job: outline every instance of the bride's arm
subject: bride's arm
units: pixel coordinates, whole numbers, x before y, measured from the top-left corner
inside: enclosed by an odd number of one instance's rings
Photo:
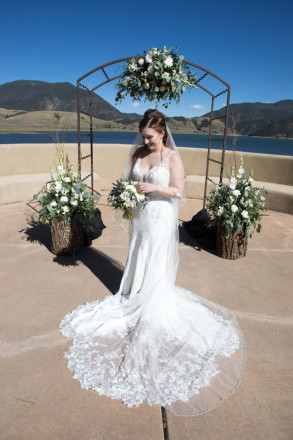
[[[184,169],[182,161],[178,154],[172,154],[170,158],[170,186],[166,187],[162,185],[157,185],[145,182],[142,182],[137,185],[138,189],[142,192],[156,192],[165,197],[175,198],[179,199],[183,197],[184,185]]]

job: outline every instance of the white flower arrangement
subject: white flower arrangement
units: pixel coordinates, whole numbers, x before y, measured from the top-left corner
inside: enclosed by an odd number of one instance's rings
[[[87,185],[81,181],[80,177],[74,177],[72,169],[74,164],[69,164],[68,157],[66,157],[66,164],[63,149],[55,155],[55,159],[56,173],[52,170],[51,174],[52,182],[49,182],[43,189],[33,196],[34,199],[38,199],[42,207],[39,213],[39,219],[45,222],[48,221],[52,223],[54,219],[58,219],[65,225],[70,225],[78,220],[88,220],[93,214],[95,208],[94,201],[99,199],[98,195],[93,196],[88,190]]]
[[[123,72],[115,86],[118,90],[115,100],[117,103],[122,101],[128,93],[134,100],[138,100],[144,96],[145,101],[157,101],[164,100],[169,102],[162,103],[166,109],[173,99],[179,104],[181,95],[187,88],[197,88],[196,83],[198,77],[191,73],[183,55],[178,56],[173,51],[172,47],[168,50],[165,45],[162,49],[153,48],[146,52],[145,50],[143,55],[138,55],[127,62]]]
[[[117,180],[109,194],[107,199],[109,204],[115,209],[121,209],[124,219],[129,220],[133,219],[134,217],[132,210],[134,208],[138,205],[144,206],[148,201],[149,197],[145,194],[138,191],[136,187],[137,181],[128,180],[121,178],[119,181]]]
[[[252,178],[253,172],[252,170],[247,180],[244,177],[243,157],[241,154],[240,159],[240,166],[235,177],[235,170],[233,166],[228,186],[223,183],[216,185],[216,188],[211,190],[207,205],[207,209],[211,217],[209,224],[210,228],[220,222],[225,225],[226,231],[226,237],[229,237],[231,230],[245,231],[251,240],[251,238],[254,231],[251,227],[256,228],[257,233],[261,231],[261,217],[268,214],[262,214],[261,211],[265,211],[265,197],[261,194],[263,190],[266,194],[267,192],[264,188],[253,187],[254,179]]]

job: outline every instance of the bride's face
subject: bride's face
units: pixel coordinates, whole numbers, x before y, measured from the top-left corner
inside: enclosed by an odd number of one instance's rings
[[[148,147],[151,151],[155,151],[162,148],[163,144],[163,140],[162,137],[163,133],[159,133],[155,130],[151,128],[147,127],[141,130],[141,134],[144,145]]]

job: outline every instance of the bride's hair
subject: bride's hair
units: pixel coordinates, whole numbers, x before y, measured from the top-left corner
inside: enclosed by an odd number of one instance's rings
[[[164,144],[166,145],[168,135],[167,132],[166,122],[164,114],[154,109],[148,109],[144,114],[144,118],[140,121],[139,126],[139,131],[141,132],[144,128],[148,127],[153,129],[159,133],[160,133],[164,132],[163,141]]]
[[[160,133],[164,132],[163,138],[163,142],[166,146],[168,136],[166,122],[164,114],[154,109],[148,109],[144,114],[143,118],[139,124],[139,133],[146,127],[151,128]],[[141,153],[145,149],[145,145],[141,145],[135,150],[132,156],[132,164],[131,171],[134,165]]]

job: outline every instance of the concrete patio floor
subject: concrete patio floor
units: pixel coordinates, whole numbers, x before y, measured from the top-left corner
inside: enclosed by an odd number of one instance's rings
[[[167,426],[164,433],[161,408],[145,403],[137,407],[129,408],[121,402],[91,391],[82,390],[78,381],[73,379],[63,354],[72,342],[59,334],[58,326],[62,317],[80,304],[111,294],[118,289],[128,249],[128,234],[116,223],[113,210],[107,206],[104,194],[99,204],[106,227],[103,235],[76,257],[55,257],[50,251],[50,233],[48,225],[28,225],[28,220],[33,211],[26,203],[22,202],[0,206],[1,232],[1,293],[0,297],[1,355],[1,386],[0,439],[5,440],[179,440],[288,440],[293,438],[292,386],[293,352],[292,348],[293,310],[292,290],[293,278],[293,216],[268,210],[269,216],[263,218],[263,232],[254,234],[245,258],[234,261],[221,259],[212,252],[197,246],[193,240],[183,234],[180,250],[180,262],[176,283],[210,300],[229,308],[236,314],[247,344],[247,360],[240,387],[217,407],[203,415],[192,417],[177,417],[167,412]],[[188,220],[203,207],[200,200],[190,200],[180,212],[180,220]]]

